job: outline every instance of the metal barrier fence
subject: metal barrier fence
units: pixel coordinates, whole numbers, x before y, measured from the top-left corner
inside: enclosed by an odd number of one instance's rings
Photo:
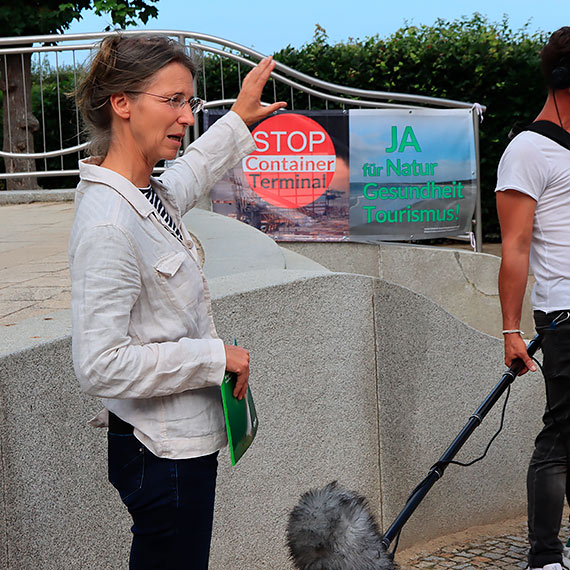
[[[24,187],[37,186],[37,178],[78,176],[77,160],[83,158],[88,144],[84,139],[78,111],[71,102],[66,100],[67,94],[74,91],[86,62],[100,40],[114,32],[52,35],[0,38],[0,73],[3,78],[4,120],[4,143],[0,155],[6,166],[0,174],[0,180],[17,181]],[[272,74],[272,99],[277,100],[278,85],[282,96],[283,85],[289,89],[289,109],[312,109],[317,101],[326,108],[414,108],[421,107],[444,108],[474,108],[473,118],[475,131],[476,157],[479,164],[478,128],[479,116],[484,108],[472,103],[407,94],[359,89],[329,83],[299,72],[277,61],[275,70]],[[265,56],[261,53],[231,41],[201,33],[167,30],[138,30],[121,32],[125,35],[165,34],[185,45],[199,66],[194,82],[194,92],[207,100],[205,109],[229,106],[236,100],[231,96],[239,90],[243,76]],[[219,77],[216,81],[215,91],[210,89],[205,66],[215,64],[219,60]],[[482,243],[479,188],[475,215],[476,243]],[[201,133],[198,120],[192,133],[187,133],[183,148]],[[227,71],[228,64],[232,71],[232,78]],[[48,132],[55,140],[48,141]]]

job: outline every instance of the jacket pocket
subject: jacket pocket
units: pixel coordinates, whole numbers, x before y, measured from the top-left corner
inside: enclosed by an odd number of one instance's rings
[[[177,253],[170,254],[162,258],[155,264],[154,268],[158,273],[166,278],[170,278],[176,274],[187,256],[184,252],[179,252]]]
[[[203,289],[201,277],[199,270],[189,254],[182,252],[168,254],[158,260],[153,266],[156,272],[161,287],[172,302],[177,308],[186,309],[195,305],[199,302],[199,298]]]

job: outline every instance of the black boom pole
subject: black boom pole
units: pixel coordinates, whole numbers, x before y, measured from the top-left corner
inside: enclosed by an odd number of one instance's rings
[[[471,416],[464,427],[438,461],[430,470],[427,476],[414,490],[400,513],[383,536],[382,542],[387,551],[393,541],[399,534],[402,528],[434,484],[442,477],[446,468],[456,455],[476,428],[480,425],[487,414],[500,398],[505,391],[524,367],[523,362],[518,358],[504,374],[499,382],[488,395],[479,407]],[[538,333],[530,342],[527,347],[528,354],[532,357],[541,345],[541,338]]]

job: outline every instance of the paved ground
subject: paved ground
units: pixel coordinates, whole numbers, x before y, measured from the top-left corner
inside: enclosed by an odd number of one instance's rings
[[[73,202],[51,202],[0,206],[0,326],[9,326],[23,319],[52,312],[56,310],[69,308],[71,291],[67,259],[67,244],[73,219]]]
[[[73,219],[73,204],[69,202],[51,202],[47,203],[0,205],[0,327],[10,327],[25,318],[44,315],[47,320],[51,312],[70,307],[70,283],[67,262],[67,243]],[[473,530],[449,537],[445,537],[422,547],[397,553],[402,569],[441,569],[464,570],[487,569],[518,570],[526,567],[526,521],[522,519],[480,531]],[[483,251],[500,255],[500,246],[496,244],[484,245]],[[565,526],[562,536],[570,537],[570,530]],[[454,247],[470,247],[462,244],[454,244]]]
[[[402,569],[465,570],[519,570],[527,568],[527,551],[528,547],[526,539],[527,526],[526,519],[521,519],[479,530],[475,528],[452,537],[445,537],[425,546],[408,551],[404,551],[398,556]],[[570,537],[570,530],[566,513],[560,535],[565,538]]]
[[[70,284],[67,260],[67,245],[73,217],[73,202],[53,202],[35,203],[0,205],[0,326],[9,326],[23,319],[49,313],[56,310],[70,308]],[[500,255],[500,244],[484,244],[484,252]],[[470,249],[469,245],[457,241],[453,246]]]

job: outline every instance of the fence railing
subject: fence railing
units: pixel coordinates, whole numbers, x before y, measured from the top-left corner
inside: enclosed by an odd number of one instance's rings
[[[68,95],[75,90],[86,63],[101,39],[115,32],[52,35],[0,38],[0,73],[3,77],[4,123],[4,138],[0,157],[4,163],[4,169],[0,164],[0,181],[23,180],[33,184],[38,178],[77,177],[77,161],[84,157],[87,146],[78,112]],[[409,94],[359,89],[330,83],[297,71],[277,61],[266,94],[270,92],[268,103],[286,98],[291,110],[322,108],[350,109],[355,108],[473,108],[477,160],[479,164],[478,131],[478,117],[484,108],[473,103]],[[231,41],[205,34],[184,31],[162,30],[123,31],[125,35],[165,34],[185,45],[199,66],[194,82],[195,93],[206,99],[205,110],[228,106],[234,102],[245,74],[265,56],[257,51]],[[200,134],[200,124],[197,120],[192,133],[187,134],[183,148]],[[476,227],[480,233],[480,202],[477,198]],[[217,77],[212,81],[211,66],[219,66]]]

